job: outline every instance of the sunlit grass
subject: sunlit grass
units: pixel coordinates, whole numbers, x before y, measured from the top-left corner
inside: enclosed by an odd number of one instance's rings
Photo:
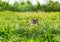
[[[60,12],[15,12],[7,11],[4,11],[0,12],[0,41],[3,42],[60,42]],[[34,26],[30,26],[28,23],[31,18],[38,18],[39,24],[38,26],[32,25]]]

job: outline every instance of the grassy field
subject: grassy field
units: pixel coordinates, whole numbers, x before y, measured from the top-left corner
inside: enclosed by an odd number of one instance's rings
[[[7,11],[4,11],[0,12],[0,42],[60,42],[60,12],[22,12],[24,13],[20,12],[15,12]],[[39,25],[35,26],[37,25],[30,26],[28,23],[31,18],[38,18],[39,24]]]

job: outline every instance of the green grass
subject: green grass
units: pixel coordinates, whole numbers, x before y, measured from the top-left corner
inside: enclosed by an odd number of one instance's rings
[[[4,11],[0,12],[0,42],[60,42],[60,12],[22,12],[24,13],[20,12],[15,12],[7,11]],[[36,25],[30,26],[28,23],[31,18],[38,18],[39,22],[39,24],[37,27]]]

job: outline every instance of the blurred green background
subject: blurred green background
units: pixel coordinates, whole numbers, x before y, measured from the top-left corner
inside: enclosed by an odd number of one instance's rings
[[[46,4],[45,5],[41,5],[37,0],[37,4],[33,5],[32,4],[29,0],[26,2],[22,1],[21,3],[15,2],[13,5],[9,4],[9,0],[8,2],[3,2],[5,1],[0,0],[0,42],[60,42],[60,3],[58,2],[53,2],[52,0],[48,0],[50,1]],[[33,18],[38,18],[39,24],[39,25],[35,26],[37,25],[34,25],[30,26],[29,23],[30,19],[32,19]]]

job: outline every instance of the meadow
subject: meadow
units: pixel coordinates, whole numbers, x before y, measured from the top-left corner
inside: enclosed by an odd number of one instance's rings
[[[0,12],[0,42],[60,42],[60,12],[39,12],[41,11],[37,12],[15,12],[7,11],[4,11]],[[38,18],[39,24],[39,25],[35,26],[37,25],[30,26],[28,23],[31,18]]]

